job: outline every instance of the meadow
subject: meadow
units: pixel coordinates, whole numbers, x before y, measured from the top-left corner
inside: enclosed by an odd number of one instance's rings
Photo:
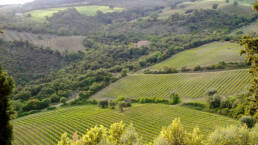
[[[180,97],[187,98],[195,98],[204,97],[207,90],[212,89],[217,89],[218,94],[227,96],[241,93],[247,89],[251,78],[248,70],[242,69],[243,70],[223,71],[213,72],[191,73],[164,74],[159,75],[145,74],[137,74],[131,75],[112,84],[106,88],[99,92],[92,97],[95,99],[110,99],[115,98],[121,96],[132,98],[143,97],[155,97],[166,98],[170,96],[171,92],[176,92]]]
[[[198,65],[205,66],[209,65],[216,64],[222,61],[229,62],[244,62],[245,58],[245,56],[240,56],[240,51],[242,48],[239,44],[235,43],[227,42],[213,42],[193,49],[184,51],[173,56],[162,62],[151,67],[151,69],[162,69],[166,66],[175,68],[180,69],[183,67],[193,68],[193,67]]]
[[[95,16],[97,13],[97,11],[100,11],[104,13],[119,12],[123,10],[123,8],[117,8],[119,7],[111,8],[107,6],[97,6],[91,5],[93,6],[85,6],[69,7],[51,8],[47,9],[35,10],[25,13],[25,15],[31,14],[30,15],[32,20],[40,22],[44,22],[46,19],[46,17],[52,17],[54,13],[65,10],[69,8],[75,8],[80,14],[88,16]]]
[[[0,38],[1,38],[7,41],[12,41],[19,40],[28,41],[38,46],[42,46],[44,48],[50,47],[52,50],[57,50],[60,52],[66,52],[64,51],[72,52],[76,52],[80,50],[84,50],[86,49],[83,45],[82,43],[85,37],[81,36],[60,36],[45,34],[35,34],[24,32],[20,32],[8,30],[5,30],[3,35],[0,36]]]
[[[238,124],[238,121],[222,116],[190,109],[178,106],[172,106],[161,104],[154,104],[142,105],[136,104],[121,113],[117,110],[105,109],[100,109],[99,107],[90,105],[86,106],[79,106],[66,108],[62,108],[57,110],[46,112],[36,114],[17,119],[13,121],[14,127],[14,145],[20,145],[24,144],[33,145],[31,144],[44,145],[49,144],[54,145],[60,140],[60,136],[65,132],[69,133],[70,137],[76,130],[80,136],[90,128],[96,125],[103,125],[106,127],[113,123],[123,121],[128,124],[133,123],[137,131],[146,143],[147,142],[152,141],[159,133],[163,127],[169,125],[174,118],[180,117],[183,125],[189,132],[195,127],[199,127],[202,133],[209,133],[219,126],[226,126],[232,124]]]

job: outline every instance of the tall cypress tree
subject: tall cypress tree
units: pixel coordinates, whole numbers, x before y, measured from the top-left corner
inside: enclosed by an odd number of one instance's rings
[[[10,116],[8,109],[9,111],[8,97],[13,91],[15,86],[14,83],[13,79],[10,77],[8,75],[5,71],[3,71],[0,65],[0,145],[9,145],[11,144],[12,136],[12,127],[10,123],[9,124]]]
[[[245,47],[245,49],[241,51],[241,54],[246,54],[247,61],[252,64],[249,70],[249,71],[252,75],[253,79],[252,80],[251,86],[249,89],[250,93],[251,94],[247,96],[247,101],[248,99],[249,104],[246,108],[245,113],[254,116],[257,121],[258,119],[258,37],[249,36],[245,36],[240,42],[242,46],[243,44]],[[254,10],[258,11],[258,3],[257,1],[254,5]]]

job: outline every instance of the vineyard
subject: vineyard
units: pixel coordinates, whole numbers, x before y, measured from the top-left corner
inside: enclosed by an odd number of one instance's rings
[[[206,91],[213,88],[217,89],[218,93],[226,96],[240,93],[246,90],[251,79],[249,73],[248,75],[248,70],[235,70],[231,71],[212,72],[194,73],[185,73],[171,74],[155,75],[137,74],[131,75],[117,82],[112,84],[92,97],[95,99],[110,98],[115,98],[119,96],[123,96],[132,98],[139,97],[167,97],[173,92],[177,92],[180,96],[188,98],[194,98],[201,97],[205,96]]]
[[[57,51],[63,52],[67,51],[69,52],[73,52],[81,50],[84,50],[85,48],[82,43],[84,38],[85,37],[79,36],[62,36],[48,35],[40,34],[40,35],[29,33],[23,32],[19,32],[6,30],[5,32],[4,30],[4,35],[0,36],[0,38],[2,38],[5,40],[10,41],[19,40],[28,41],[38,46],[43,46],[44,48],[48,47],[54,50],[59,50]]]
[[[150,68],[157,69],[161,69],[166,66],[180,69],[182,67],[193,67],[198,65],[205,66],[213,64],[216,64],[222,61],[229,62],[235,62],[244,61],[245,57],[243,56],[241,57],[239,56],[241,48],[242,48],[239,44],[226,42],[213,42],[193,49],[184,51],[152,67]]]
[[[87,129],[96,125],[103,125],[107,127],[111,124],[123,120],[126,124],[133,123],[138,133],[142,136],[144,141],[148,142],[154,139],[159,133],[162,127],[169,125],[174,118],[180,117],[183,125],[189,131],[198,126],[203,133],[207,133],[213,131],[216,126],[223,126],[231,124],[237,124],[237,121],[229,118],[213,114],[199,111],[177,106],[159,105],[149,104],[147,105],[135,105],[127,110],[123,113],[121,113],[117,110],[105,109],[101,109],[95,106],[81,106],[64,108],[53,111],[40,113],[14,120],[14,145],[19,145],[26,144],[31,145],[35,144],[39,145],[56,144],[60,138],[60,137],[65,131],[71,135],[76,131],[78,131],[79,135],[86,132]]]
[[[100,11],[104,13],[119,12],[123,10],[122,8],[111,8],[107,6],[95,6],[91,5],[93,6],[82,6],[74,7],[80,14],[88,16],[93,16],[97,14],[97,11]],[[46,19],[46,17],[52,17],[54,13],[56,13],[60,11],[68,9],[68,7],[63,7],[59,8],[53,8],[40,10],[36,10],[25,13],[26,15],[29,14],[31,15],[31,19],[35,21],[42,22],[44,22]]]

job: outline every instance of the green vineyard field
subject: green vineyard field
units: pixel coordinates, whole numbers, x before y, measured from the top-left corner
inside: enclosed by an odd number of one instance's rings
[[[184,51],[175,55],[168,59],[162,62],[151,67],[153,69],[161,69],[166,66],[175,68],[180,69],[182,68],[180,67],[186,67],[191,68],[198,65],[205,66],[213,64],[216,64],[222,61],[229,62],[243,62],[245,59],[244,55],[240,57],[240,51],[242,47],[239,44],[227,42],[213,42],[193,49]]]
[[[178,93],[181,97],[192,98],[203,97],[208,89],[212,89],[213,88],[217,89],[218,93],[226,96],[240,93],[247,90],[251,77],[247,70],[243,69],[241,70],[223,71],[213,72],[191,73],[166,74],[158,75],[137,74],[131,75],[117,82],[112,84],[92,97],[95,99],[114,98],[121,96],[132,98],[141,97],[160,97],[164,98],[169,97],[172,91]]]
[[[60,137],[65,131],[71,135],[76,131],[78,131],[79,135],[86,132],[87,129],[96,125],[103,125],[107,127],[111,124],[122,120],[128,124],[133,123],[138,133],[142,136],[144,141],[148,142],[155,138],[159,133],[163,126],[168,126],[175,117],[180,117],[183,125],[189,131],[198,126],[203,133],[207,133],[212,131],[219,126],[225,126],[231,124],[237,124],[237,121],[226,117],[209,113],[190,109],[178,106],[172,106],[161,104],[149,104],[147,105],[134,105],[123,113],[121,113],[117,110],[105,109],[101,109],[96,106],[81,106],[64,108],[53,111],[40,113],[17,119],[13,121],[14,127],[14,145],[43,145],[56,144],[60,138]]]

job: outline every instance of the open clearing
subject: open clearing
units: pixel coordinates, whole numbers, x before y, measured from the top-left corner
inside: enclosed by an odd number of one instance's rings
[[[213,64],[216,64],[222,61],[229,62],[244,62],[245,60],[245,56],[240,56],[240,51],[243,47],[236,43],[224,42],[213,42],[199,47],[181,52],[173,56],[162,62],[151,67],[153,69],[162,69],[166,66],[181,69],[181,67],[186,67],[191,68],[198,65],[205,66]]]
[[[42,34],[35,34],[24,32],[19,32],[7,30],[5,30],[4,33],[0,38],[4,38],[2,39],[9,41],[19,40],[28,41],[38,46],[43,46],[44,48],[48,47],[53,50],[57,50],[61,52],[66,52],[64,51],[72,52],[76,52],[80,50],[84,50],[86,49],[83,45],[82,43],[85,37],[81,36],[61,36]]]
[[[14,127],[14,144],[17,145],[25,144],[32,145],[36,144],[39,145],[55,145],[65,131],[71,135],[76,131],[78,131],[79,135],[86,132],[87,129],[96,125],[103,125],[107,127],[113,123],[123,121],[128,124],[133,123],[137,131],[143,138],[144,142],[149,142],[157,136],[163,127],[169,125],[174,118],[180,117],[182,123],[187,130],[190,131],[195,127],[199,127],[202,132],[207,134],[215,129],[215,127],[233,124],[238,124],[235,120],[222,116],[181,107],[177,106],[172,106],[160,104],[147,104],[143,105],[134,105],[123,113],[121,113],[117,110],[105,109],[101,109],[96,106],[82,106],[63,108],[53,111],[40,113],[17,119],[13,121]]]
[[[98,93],[93,96],[93,99],[99,99],[97,100],[106,99],[113,99],[117,97],[122,96],[131,98],[144,97],[153,97],[168,98],[172,91],[178,93],[180,97],[187,98],[194,98],[201,97],[205,96],[206,91],[213,88],[217,89],[218,93],[219,94],[227,96],[240,93],[247,90],[249,84],[251,79],[250,75],[247,70],[243,69],[243,70],[224,71],[214,72],[190,73],[166,74],[156,75],[148,74],[137,74],[131,75],[112,84]]]
[[[115,7],[116,8],[111,8],[107,6],[95,6],[91,5],[93,6],[86,6],[68,7],[54,8],[38,10],[34,10],[26,13],[24,14],[26,15],[30,14],[32,20],[40,22],[44,22],[46,19],[46,17],[52,17],[54,13],[56,13],[60,11],[65,10],[69,8],[75,8],[80,14],[88,16],[95,16],[97,13],[97,11],[100,11],[104,13],[119,12],[123,11],[123,8],[119,8]]]

